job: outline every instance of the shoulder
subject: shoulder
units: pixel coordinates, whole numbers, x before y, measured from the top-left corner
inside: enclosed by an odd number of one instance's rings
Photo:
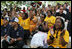
[[[69,34],[68,30],[65,30],[65,33]]]

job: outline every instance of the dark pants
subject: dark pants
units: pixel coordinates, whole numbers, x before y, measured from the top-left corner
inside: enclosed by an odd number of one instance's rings
[[[27,44],[27,40],[29,39],[30,35],[30,31],[28,30],[24,30],[24,42],[26,46]]]
[[[16,46],[16,48],[23,48],[21,47],[25,44],[24,43],[23,41],[17,41],[11,44],[9,44],[5,39],[2,43],[2,47],[4,48],[8,48],[8,46]]]

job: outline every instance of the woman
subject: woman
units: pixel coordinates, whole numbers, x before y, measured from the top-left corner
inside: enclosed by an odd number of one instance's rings
[[[55,23],[56,17],[52,16],[52,13],[49,9],[47,13],[48,13],[48,15],[44,20],[45,22],[46,20],[46,22],[48,25],[47,24],[48,28],[50,27],[53,28],[53,26]]]
[[[61,18],[57,18],[55,22],[55,25],[54,25],[53,29],[50,29],[51,31],[48,32],[48,36],[47,36],[47,42],[49,44],[49,48],[66,48],[67,45],[69,41],[69,32],[67,30],[64,29],[65,26],[64,21]],[[53,32],[55,32],[53,33]],[[52,30],[53,30],[53,31]],[[51,31],[52,31],[52,32]]]

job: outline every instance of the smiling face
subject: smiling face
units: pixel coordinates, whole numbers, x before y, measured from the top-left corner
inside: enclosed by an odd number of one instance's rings
[[[58,29],[62,27],[62,23],[60,19],[57,19],[55,23],[55,28]]]

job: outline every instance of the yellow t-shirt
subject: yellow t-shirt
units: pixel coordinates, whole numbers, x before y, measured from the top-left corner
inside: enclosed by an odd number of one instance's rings
[[[1,27],[3,24],[3,19],[1,19]]]
[[[63,46],[60,44],[60,39],[59,41],[60,37],[61,31],[58,32],[58,38],[56,38],[56,35],[57,31],[54,32],[56,33],[52,35],[55,37],[53,43],[49,45],[54,47],[57,48],[55,47],[66,48],[67,45]],[[66,42],[68,43],[69,41],[69,33],[66,29],[65,32],[65,33],[63,37]],[[51,36],[50,30],[48,33],[47,40],[51,38],[48,36]]]
[[[22,26],[25,30],[29,30],[30,26],[30,18],[28,18],[24,20],[23,21],[22,17],[19,17],[19,22],[20,26]]]
[[[56,17],[53,16],[49,17],[48,16],[44,19],[44,21],[48,22],[48,27],[52,27],[55,23]]]
[[[33,20],[32,20],[30,20],[30,32],[31,32],[35,29],[37,22],[35,23],[32,21],[35,20],[36,20],[38,19],[34,16]]]

